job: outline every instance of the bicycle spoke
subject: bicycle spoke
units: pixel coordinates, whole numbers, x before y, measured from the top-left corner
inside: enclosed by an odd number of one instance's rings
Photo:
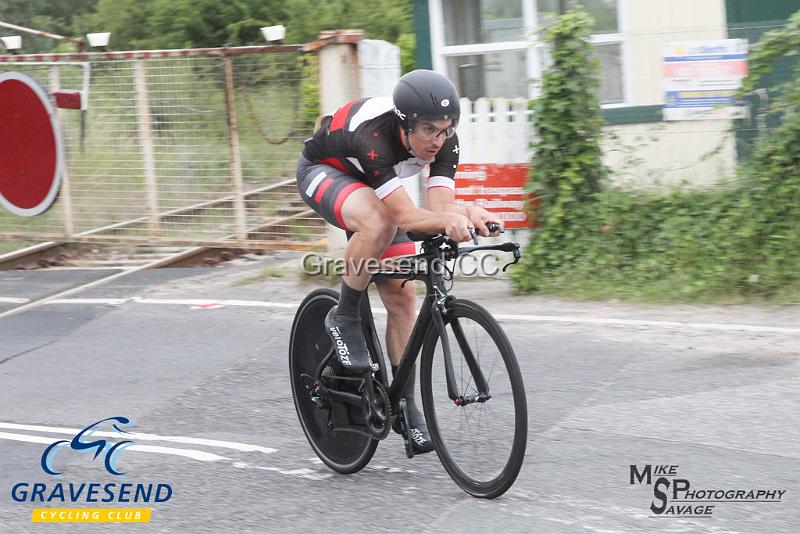
[[[451,320],[451,327],[457,341],[457,345],[461,352],[468,366],[470,373],[470,378],[475,380],[479,387],[483,386],[485,380],[482,374],[480,363],[480,359],[476,357],[474,352],[468,341],[461,323],[456,317]],[[477,336],[477,329],[474,327],[475,347],[480,347]],[[453,351],[456,347],[451,344]]]

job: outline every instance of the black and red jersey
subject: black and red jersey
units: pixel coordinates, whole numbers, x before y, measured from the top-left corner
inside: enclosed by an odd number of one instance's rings
[[[425,161],[410,154],[402,141],[391,98],[371,97],[354,100],[341,107],[331,116],[325,118],[313,137],[306,140],[303,155],[311,161],[330,165],[365,183],[374,189],[381,200],[402,185],[400,179],[412,176],[420,172],[426,165],[430,165],[428,187],[444,186],[454,190],[454,177],[459,158],[459,150],[457,134],[447,139],[433,161]]]

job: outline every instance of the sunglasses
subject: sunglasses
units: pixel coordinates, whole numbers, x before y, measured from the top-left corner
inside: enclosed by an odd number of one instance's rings
[[[425,141],[430,141],[437,138],[443,134],[444,134],[445,138],[451,138],[455,133],[455,126],[452,125],[445,128],[441,129],[429,123],[424,123],[417,127],[411,130],[417,137]]]

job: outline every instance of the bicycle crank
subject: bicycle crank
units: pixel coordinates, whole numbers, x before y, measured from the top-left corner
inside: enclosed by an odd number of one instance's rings
[[[383,384],[369,376],[365,379],[361,390],[362,408],[366,427],[370,435],[375,439],[382,440],[387,436],[391,427],[390,412],[390,404],[388,394]]]

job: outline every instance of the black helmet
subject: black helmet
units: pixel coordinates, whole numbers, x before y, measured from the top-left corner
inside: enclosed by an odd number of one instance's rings
[[[400,78],[394,89],[393,94],[394,111],[401,123],[403,129],[407,131],[412,129],[415,119],[423,119],[441,120],[452,119],[452,128],[457,125],[460,114],[460,107],[458,91],[453,83],[443,75],[429,70],[419,69],[408,73]]]

